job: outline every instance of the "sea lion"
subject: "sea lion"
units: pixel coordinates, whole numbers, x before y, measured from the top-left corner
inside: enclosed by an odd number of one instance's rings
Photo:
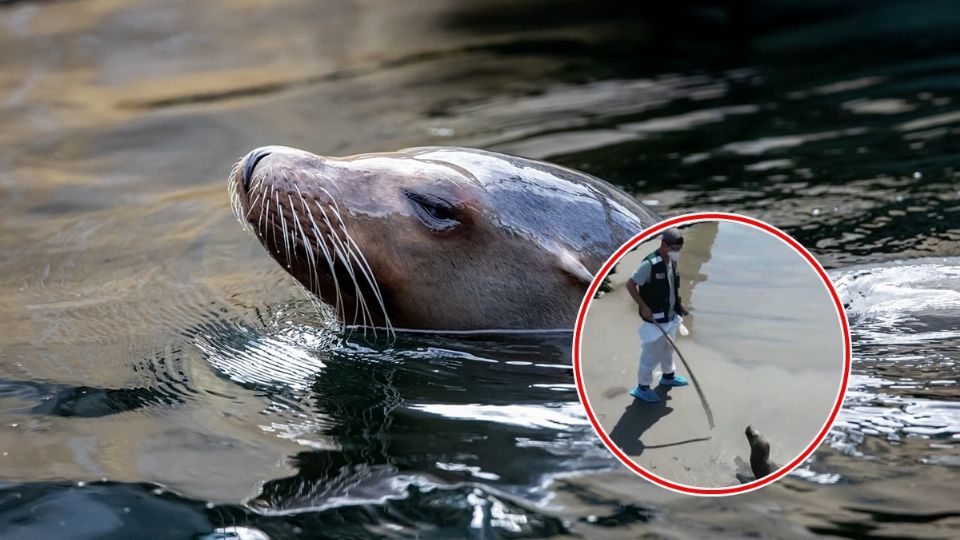
[[[750,468],[753,474],[752,477],[738,473],[737,476],[742,483],[747,483],[764,477],[779,469],[780,466],[769,460],[770,446],[764,437],[758,432],[748,425],[745,430],[745,434],[751,449],[750,460]]]
[[[425,147],[344,157],[327,157],[288,147],[271,146],[254,149],[235,165],[228,180],[233,210],[243,225],[254,233],[273,258],[310,291],[332,306],[344,323],[400,329],[444,330],[571,329],[585,290],[597,270],[615,249],[642,229],[660,220],[659,216],[625,192],[598,178],[558,165],[482,150],[454,147]]]

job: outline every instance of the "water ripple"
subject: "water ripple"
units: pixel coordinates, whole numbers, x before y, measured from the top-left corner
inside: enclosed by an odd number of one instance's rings
[[[960,439],[960,385],[956,376],[960,353],[960,258],[940,258],[903,261],[878,266],[856,267],[834,272],[832,276],[849,315],[854,343],[854,367],[845,404],[829,439],[831,445],[853,455],[865,456],[871,451],[865,443],[870,436],[896,442],[908,438],[939,440],[955,445]]]

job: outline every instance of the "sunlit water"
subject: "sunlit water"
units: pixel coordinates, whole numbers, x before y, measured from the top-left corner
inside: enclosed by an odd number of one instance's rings
[[[198,537],[266,534],[269,538],[367,536],[618,536],[643,534],[892,535],[954,536],[956,525],[960,335],[960,172],[955,169],[960,121],[956,8],[945,2],[884,2],[819,9],[685,10],[619,15],[604,2],[596,16],[562,2],[490,10],[427,2],[414,17],[408,7],[342,1],[268,8],[211,3],[146,5],[91,0],[83,2],[14,2],[0,8],[0,430],[0,534],[11,538]],[[301,292],[230,216],[224,180],[231,163],[253,146],[272,142],[337,154],[431,144],[481,146],[564,163],[619,183],[665,215],[712,209],[748,213],[780,226],[803,242],[829,268],[851,316],[855,374],[839,423],[810,461],[782,484],[732,500],[676,500],[626,475],[599,445],[578,409],[565,336],[344,336],[328,329]]]

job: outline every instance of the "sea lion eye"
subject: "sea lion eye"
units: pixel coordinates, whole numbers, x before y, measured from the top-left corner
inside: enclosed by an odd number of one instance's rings
[[[430,229],[438,231],[447,230],[459,224],[459,222],[456,218],[456,208],[448,202],[436,196],[404,190],[404,193],[411,202],[415,213],[422,223]]]

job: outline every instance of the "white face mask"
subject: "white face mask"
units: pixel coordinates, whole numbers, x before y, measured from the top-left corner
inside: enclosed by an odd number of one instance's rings
[[[675,251],[669,251],[668,254],[672,261],[677,262],[679,261],[680,255],[680,251],[673,250]]]

